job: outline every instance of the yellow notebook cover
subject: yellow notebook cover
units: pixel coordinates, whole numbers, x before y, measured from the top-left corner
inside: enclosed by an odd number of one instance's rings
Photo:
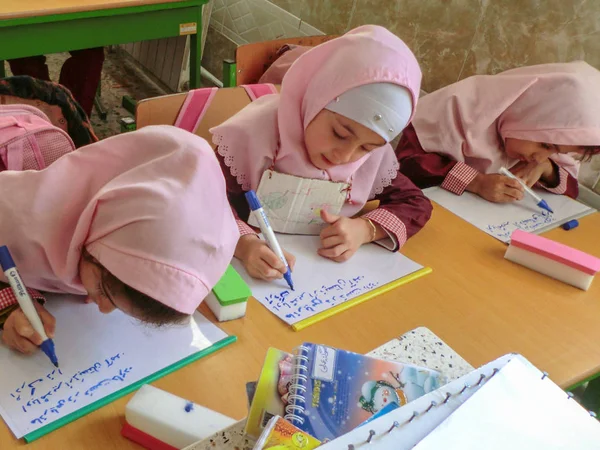
[[[321,442],[305,432],[299,429],[281,417],[275,415],[269,422],[259,440],[253,450],[313,450],[319,446]]]
[[[378,288],[326,310],[298,322],[292,325],[293,331],[299,331],[307,327],[348,309],[356,305],[364,302],[384,293],[415,280],[432,272],[431,268],[425,267],[402,278],[396,280]]]
[[[245,431],[247,435],[254,439],[258,439],[270,420],[275,416],[283,416],[285,413],[285,405],[278,390],[278,385],[280,378],[280,362],[287,360],[291,361],[292,354],[273,348],[269,348],[267,352],[261,373],[256,388],[248,416]]]

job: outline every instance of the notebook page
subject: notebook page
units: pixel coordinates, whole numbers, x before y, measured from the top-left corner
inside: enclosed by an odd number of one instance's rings
[[[594,209],[563,195],[557,195],[541,190],[536,190],[537,194],[547,202],[555,213],[550,213],[539,208],[530,197],[526,196],[523,200],[512,203],[493,203],[467,191],[459,196],[439,187],[433,187],[423,190],[426,196],[466,221],[490,235],[504,242],[509,242],[512,232],[517,229],[539,234],[557,227],[570,220],[579,218],[596,211]]]
[[[476,449],[497,450],[503,449],[520,450],[540,449],[549,450],[596,450],[600,448],[600,423],[573,399],[569,399],[566,393],[547,377],[543,379],[518,359],[513,359],[463,405],[415,447],[415,450],[431,450],[435,449],[456,450]]]
[[[30,356],[19,354],[0,344],[0,414],[15,435],[19,438],[136,382],[210,346],[228,335],[197,312],[186,325],[158,328],[145,325],[117,310],[105,315],[100,313],[95,304],[84,304],[82,297],[63,295],[48,295],[46,307],[55,317],[57,322],[54,340],[60,368],[55,368],[41,350]]]

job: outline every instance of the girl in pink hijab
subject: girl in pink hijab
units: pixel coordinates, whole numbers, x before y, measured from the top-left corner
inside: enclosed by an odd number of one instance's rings
[[[275,231],[320,235],[321,247],[318,252],[321,256],[340,262],[349,259],[361,245],[375,241],[395,252],[428,221],[432,207],[419,189],[398,172],[398,164],[390,143],[410,121],[417,103],[421,77],[420,69],[414,55],[400,39],[382,27],[362,26],[340,37],[311,49],[297,59],[284,76],[280,93],[262,96],[225,122],[211,130],[226,178],[229,198],[237,216],[241,237],[235,252],[251,276],[263,279],[281,278],[286,269],[276,256],[246,223],[249,213],[243,192],[255,189]],[[354,219],[368,200],[379,199],[379,208]],[[294,255],[286,254],[289,264],[294,265]]]
[[[8,246],[27,288],[86,296],[105,314],[117,308],[140,320],[160,325],[181,321],[193,312],[223,274],[232,257],[239,235],[235,221],[228,204],[222,172],[212,149],[202,138],[177,128],[166,126],[154,126],[97,142],[64,156],[42,171],[3,171],[0,176],[0,244]],[[4,317],[3,341],[21,352],[33,352],[40,341],[21,312],[10,288],[0,289],[0,316]],[[41,317],[50,336],[54,334],[54,318],[39,304]],[[3,272],[0,276],[0,288],[6,280]],[[37,299],[42,298],[38,292],[32,292]]]
[[[583,61],[571,63],[549,64],[518,68],[494,75],[479,75],[471,77],[422,97],[412,125],[405,130],[396,151],[400,165],[400,171],[422,188],[437,185],[458,195],[467,190],[493,202],[511,202],[523,198],[523,189],[517,181],[499,174],[498,170],[504,165],[531,187],[536,185],[550,192],[576,198],[578,194],[577,178],[579,163],[573,156],[587,157],[600,152],[600,72]]]

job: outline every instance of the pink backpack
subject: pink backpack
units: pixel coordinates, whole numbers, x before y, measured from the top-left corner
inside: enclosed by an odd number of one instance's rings
[[[63,155],[75,150],[75,146],[69,135],[63,130],[53,125],[47,116],[41,111],[34,107],[27,105],[0,105],[0,170],[40,170],[45,168]]]

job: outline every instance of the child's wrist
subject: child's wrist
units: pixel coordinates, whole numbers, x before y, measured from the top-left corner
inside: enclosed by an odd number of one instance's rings
[[[254,234],[247,234],[242,236],[241,236],[237,243],[236,248],[234,254],[235,257],[242,261],[246,259],[248,251],[248,249],[251,245],[254,239],[259,239],[258,235]]]
[[[376,225],[368,218],[364,217],[361,217],[357,219],[362,225],[361,236],[362,234],[361,244],[366,244],[374,241],[376,237],[377,231]]]
[[[477,173],[477,174],[470,183],[466,186],[465,190],[472,193],[479,195],[480,188],[483,178],[485,175],[481,173]]]

